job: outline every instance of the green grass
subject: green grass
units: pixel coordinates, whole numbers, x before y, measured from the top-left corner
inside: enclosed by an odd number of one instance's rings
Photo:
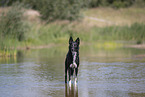
[[[100,28],[98,27],[93,27],[90,32],[90,33],[92,33],[85,36],[89,36],[89,40],[84,39],[87,41],[90,41],[88,40],[93,41],[103,40],[106,41],[104,40],[110,41],[108,40],[114,41],[118,40],[133,41],[137,41],[139,40],[144,41],[145,39],[145,26],[144,24],[140,24],[137,23],[133,24],[130,26],[112,26]]]
[[[88,44],[93,43],[96,48],[100,48],[111,49],[115,48],[118,46],[123,46],[115,42],[118,41],[134,41],[138,44],[144,43],[145,39],[145,26],[144,22],[145,22],[144,17],[145,15],[144,8],[133,8],[121,9],[117,10],[110,8],[100,8],[96,9],[90,9],[85,12],[85,16],[92,16],[90,17],[97,16],[98,18],[102,18],[110,21],[117,22],[114,24],[109,25],[103,22],[102,24],[98,23],[98,21],[92,20],[87,19],[86,17],[79,21],[70,22],[66,21],[57,21],[47,24],[41,22],[37,23],[33,22],[29,23],[29,31],[23,35],[25,35],[25,39],[21,41],[20,41],[16,38],[12,38],[8,36],[3,37],[3,36],[0,31],[0,56],[6,56],[15,55],[17,47],[22,47],[26,48],[27,47],[43,45],[54,44],[60,44],[67,45],[69,37],[72,36],[75,38],[80,37],[82,45],[83,44]],[[118,22],[124,22],[123,24]],[[15,30],[12,31],[15,32]]]
[[[32,26],[28,34],[27,33],[27,37],[24,41],[20,41],[13,39],[11,39],[7,38],[2,40],[4,45],[6,45],[3,47],[12,48],[23,47],[36,46],[43,45],[47,45],[51,43],[56,44],[67,44],[68,42],[69,36],[71,35],[75,38],[80,37],[82,43],[94,43],[98,41],[110,41],[110,43],[108,44],[101,44],[104,46],[108,45],[113,47],[114,44],[116,47],[115,41],[134,41],[142,43],[145,41],[145,24],[136,23],[131,25],[132,26],[125,25],[127,26],[115,26],[99,27],[93,26],[95,27],[85,27],[81,25],[78,23],[64,23],[62,24],[52,23],[50,24],[40,24],[42,25],[35,24]],[[100,47],[100,44],[97,46]],[[110,44],[111,42],[111,46]],[[113,45],[112,44],[113,42]]]
[[[51,23],[53,24],[44,25],[40,25],[38,29],[37,32],[36,32],[33,34],[34,38],[28,38],[27,42],[31,42],[36,45],[46,45],[50,43],[56,43],[63,44],[67,42],[65,41],[68,41],[70,35],[71,35],[76,38],[79,36],[82,42],[87,42],[104,41],[139,41],[145,41],[145,24],[143,24],[135,23],[130,26],[117,26],[99,27],[88,27],[84,28],[83,26],[79,26],[79,28],[78,29],[78,25],[74,24],[63,24],[59,25],[55,23]],[[29,41],[30,40],[32,41]]]

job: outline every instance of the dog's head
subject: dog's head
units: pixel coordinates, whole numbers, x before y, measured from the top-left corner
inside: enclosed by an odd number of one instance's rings
[[[79,50],[80,39],[78,37],[74,42],[73,39],[74,38],[70,37],[69,42],[69,48],[73,55],[74,52],[78,52]]]

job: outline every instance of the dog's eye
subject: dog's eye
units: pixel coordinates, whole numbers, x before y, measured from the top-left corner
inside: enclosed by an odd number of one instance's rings
[[[77,47],[77,44],[72,44],[72,47]]]

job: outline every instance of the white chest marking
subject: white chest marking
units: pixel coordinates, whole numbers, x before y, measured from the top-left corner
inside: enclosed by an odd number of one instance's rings
[[[74,67],[77,68],[77,65],[75,61],[76,60],[77,52],[73,52],[73,64],[70,65],[70,67]]]

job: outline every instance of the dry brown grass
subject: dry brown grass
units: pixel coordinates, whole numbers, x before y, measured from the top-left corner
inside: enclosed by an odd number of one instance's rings
[[[130,25],[134,23],[145,23],[145,6],[144,8],[140,8],[133,7],[129,8],[123,8],[119,9],[107,8],[99,8],[89,9],[84,12],[85,17],[86,16],[88,16],[84,18],[87,18],[89,22],[90,22],[95,25],[100,26],[116,25]],[[95,21],[97,20],[88,19],[89,18],[88,17],[92,17],[94,18],[103,19],[105,21],[107,22]],[[109,22],[111,23],[108,23]]]
[[[24,15],[27,19],[28,20],[32,22],[35,21],[36,22],[40,22],[40,18],[38,17],[40,17],[40,13],[39,12],[35,10],[29,9],[30,10],[26,10],[24,14]]]
[[[26,20],[30,21],[31,22],[35,22],[39,23],[40,21],[40,16],[41,16],[39,12],[35,10],[29,9],[24,9],[24,13],[23,13]],[[7,12],[10,8],[11,10],[11,7],[3,7],[5,8],[1,7],[0,10],[0,16],[1,16],[3,12]]]

